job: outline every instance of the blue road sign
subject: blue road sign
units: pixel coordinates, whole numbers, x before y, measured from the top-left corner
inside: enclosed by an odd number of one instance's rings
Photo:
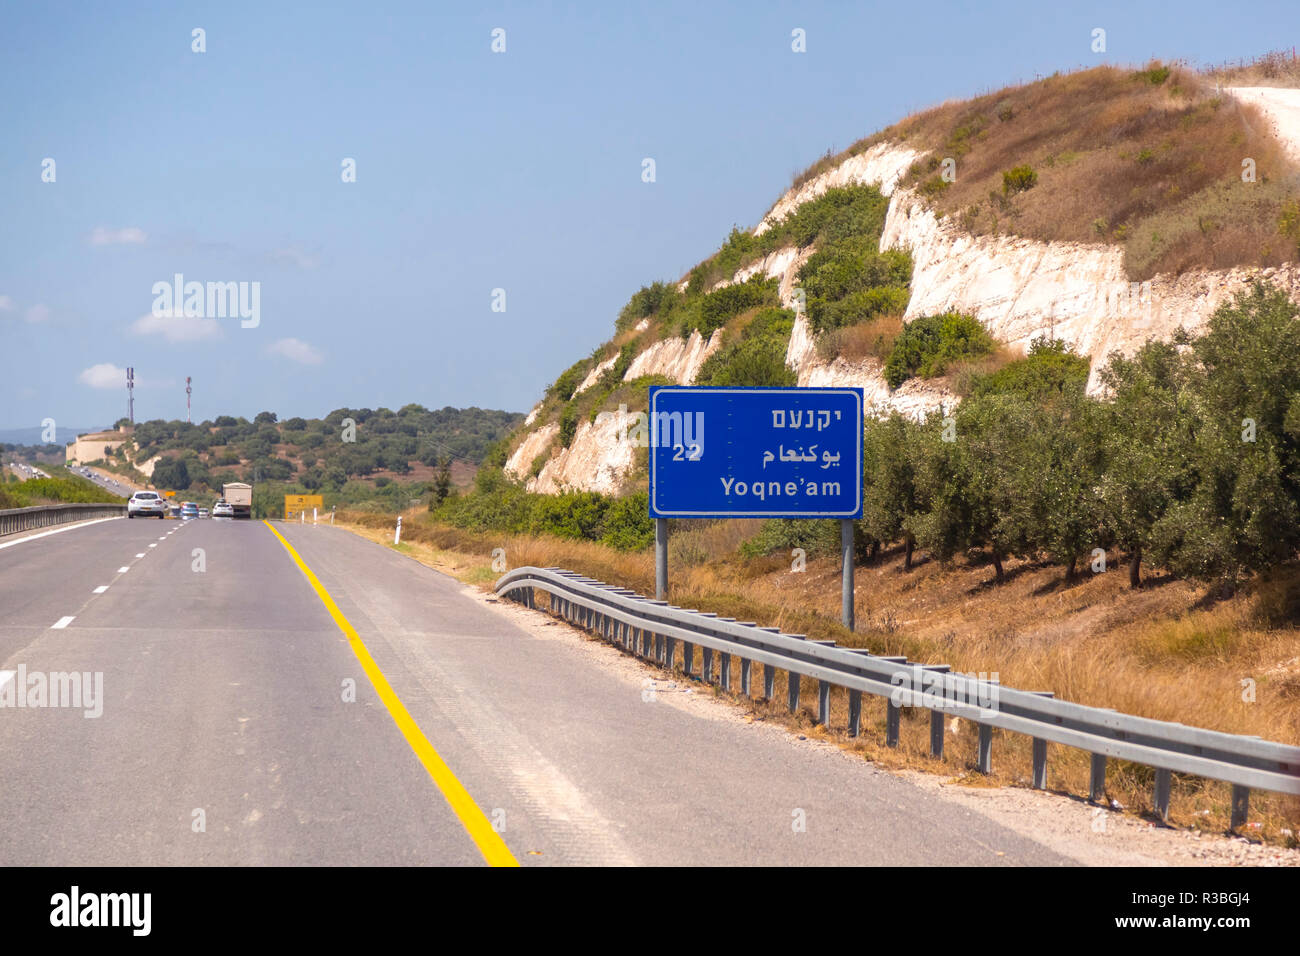
[[[663,386],[650,388],[649,510],[652,517],[736,517],[861,518],[862,512],[863,391],[856,388],[728,388]]]

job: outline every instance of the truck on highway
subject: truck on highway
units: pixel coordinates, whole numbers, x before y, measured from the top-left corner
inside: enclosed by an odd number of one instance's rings
[[[222,498],[232,507],[234,519],[251,518],[252,494],[252,486],[245,483],[227,483],[222,486]]]

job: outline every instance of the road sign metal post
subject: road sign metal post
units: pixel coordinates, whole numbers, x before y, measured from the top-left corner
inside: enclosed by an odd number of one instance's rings
[[[667,600],[668,581],[667,570],[668,546],[668,520],[664,518],[655,518],[655,560],[656,600]]]
[[[855,629],[854,584],[854,541],[855,525],[852,519],[841,519],[842,587],[842,622],[845,628],[851,631]]]
[[[854,629],[854,520],[862,516],[863,391],[855,388],[722,388],[663,386],[649,389],[649,514],[655,521],[655,573],[657,601],[668,599],[668,518],[748,517],[839,520],[841,524],[842,578],[842,618],[845,628]]]

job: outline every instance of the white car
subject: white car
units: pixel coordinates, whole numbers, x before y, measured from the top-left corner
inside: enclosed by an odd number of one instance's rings
[[[163,499],[158,493],[150,491],[136,491],[127,502],[127,514],[129,519],[139,516],[164,518],[167,512],[167,507]]]
[[[230,504],[223,500],[219,500],[213,506],[211,510],[211,518],[234,518],[234,513],[233,508]]]
[[[199,518],[209,518],[209,509],[201,507],[198,510],[198,514]]]

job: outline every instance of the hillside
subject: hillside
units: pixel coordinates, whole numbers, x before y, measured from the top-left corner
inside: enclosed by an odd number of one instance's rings
[[[654,383],[848,385],[864,388],[872,413],[918,416],[957,403],[977,378],[1023,355],[1036,339],[1059,340],[1088,362],[1088,392],[1101,393],[1100,370],[1112,353],[1132,354],[1146,342],[1204,328],[1210,316],[1261,278],[1293,298],[1300,298],[1300,157],[1293,125],[1293,65],[1275,56],[1248,66],[1199,72],[1155,63],[1139,70],[1104,67],[1049,78],[921,112],[819,161],[798,177],[752,231],[734,230],[716,254],[676,281],[650,283],[635,294],[616,321],[616,336],[562,373],[512,439],[505,473],[543,494],[569,489],[618,494],[643,486],[645,453],[619,438],[619,420],[599,413],[644,410],[646,389]],[[935,361],[915,350],[948,335]]]
[[[451,486],[467,485],[488,450],[523,419],[519,413],[474,408],[429,410],[412,403],[395,412],[388,409],[336,409],[322,419],[294,417],[280,421],[274,412],[262,411],[253,420],[224,416],[196,424],[157,420],[137,423],[125,447],[102,463],[107,469],[149,478],[155,487],[186,492],[195,499],[211,498],[226,481],[245,481],[289,491],[316,493],[351,503],[367,500],[384,488],[387,495],[401,494],[406,500],[426,492],[444,470]]]

